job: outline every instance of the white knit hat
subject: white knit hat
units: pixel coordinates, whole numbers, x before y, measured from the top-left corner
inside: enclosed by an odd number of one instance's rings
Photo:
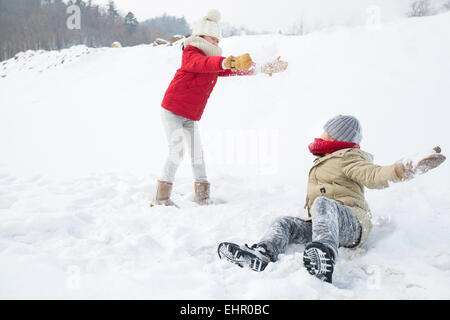
[[[222,36],[221,31],[219,24],[221,17],[221,13],[217,10],[213,9],[208,11],[208,15],[197,22],[194,27],[193,32],[193,36],[207,36],[214,37],[220,40]]]

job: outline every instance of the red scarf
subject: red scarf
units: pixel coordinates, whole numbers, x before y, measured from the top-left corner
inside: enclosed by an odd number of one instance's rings
[[[331,154],[335,152],[343,149],[354,148],[360,148],[359,144],[346,142],[338,141],[327,141],[322,139],[316,138],[313,143],[310,144],[309,147],[310,152],[314,155],[324,155]]]

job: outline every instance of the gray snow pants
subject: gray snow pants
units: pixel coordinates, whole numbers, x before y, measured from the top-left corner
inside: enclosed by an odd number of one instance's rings
[[[360,240],[362,230],[359,222],[353,213],[346,207],[331,199],[324,197],[318,197],[314,202],[311,209],[312,221],[305,221],[296,217],[283,217],[276,220],[258,245],[265,244],[272,261],[276,261],[279,254],[284,253],[289,244],[307,244],[311,242],[319,242],[326,245],[332,249],[337,259],[339,246],[350,248],[357,246]]]
[[[184,142],[185,140],[191,157],[191,163],[196,183],[197,182],[207,182],[207,179],[202,145],[198,126],[197,122],[188,119],[177,115],[163,108],[162,109],[162,121],[167,137],[169,148],[169,155],[164,166],[163,173],[159,180],[174,183],[176,172],[180,164],[184,157],[185,151],[185,146]]]

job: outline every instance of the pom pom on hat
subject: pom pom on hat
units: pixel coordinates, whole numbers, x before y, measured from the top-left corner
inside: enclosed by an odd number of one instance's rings
[[[209,20],[218,23],[221,19],[221,14],[218,10],[214,9],[210,9],[212,10],[209,10],[207,17],[206,16],[207,20]]]

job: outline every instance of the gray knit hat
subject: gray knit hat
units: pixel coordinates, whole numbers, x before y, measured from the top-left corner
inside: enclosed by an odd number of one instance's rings
[[[325,124],[324,129],[334,140],[339,141],[349,142],[353,143],[360,144],[362,140],[362,129],[360,123],[356,118],[352,116],[348,116],[338,115],[331,119]]]

